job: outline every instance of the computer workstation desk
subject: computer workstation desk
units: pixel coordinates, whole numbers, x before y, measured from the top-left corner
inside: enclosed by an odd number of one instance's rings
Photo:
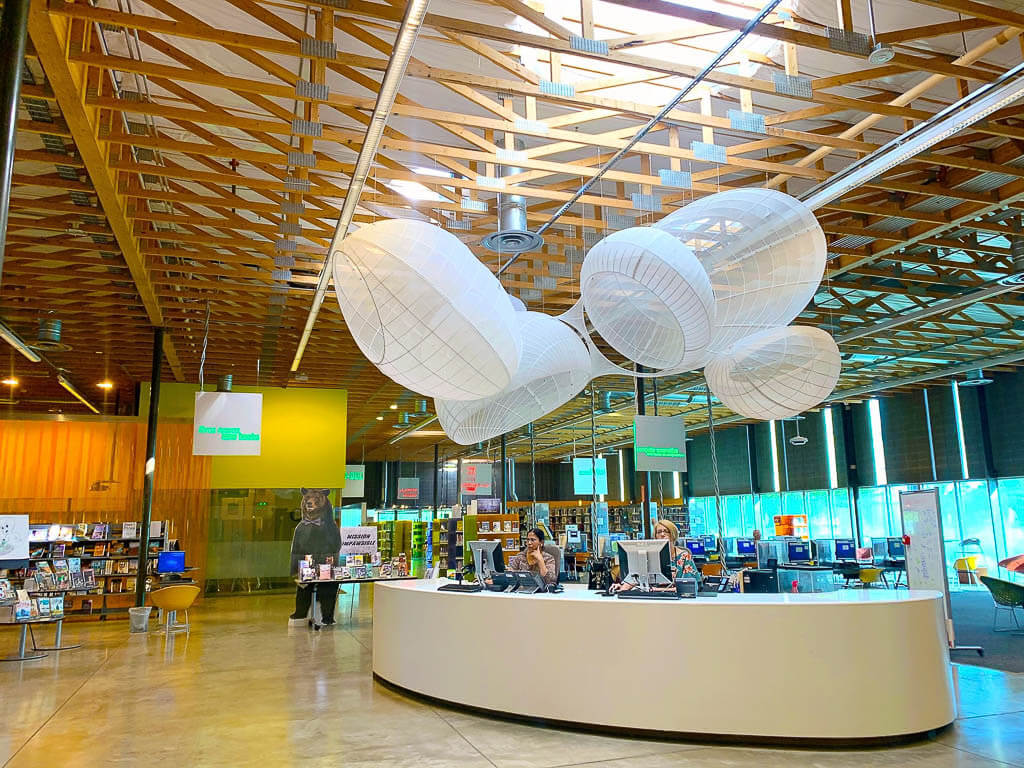
[[[374,600],[373,669],[378,679],[413,693],[497,714],[616,730],[655,732],[670,736],[826,742],[895,739],[926,733],[951,723],[956,715],[941,595],[930,591],[849,590],[806,594],[730,594],[675,601],[644,601],[604,597],[579,585],[566,585],[563,593],[524,596],[486,591],[470,594],[437,591],[445,579],[376,584]],[[856,694],[868,679],[884,681],[884,698],[869,706]],[[704,695],[684,695],[688,692],[743,691],[716,706]],[[523,684],[531,669],[545,674],[543,689]]]

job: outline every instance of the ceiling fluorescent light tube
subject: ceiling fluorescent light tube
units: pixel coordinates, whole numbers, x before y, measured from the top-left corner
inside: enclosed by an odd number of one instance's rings
[[[41,362],[41,356],[28,346],[26,342],[19,337],[11,328],[0,320],[0,337],[13,347],[25,357],[32,362]]]
[[[58,375],[57,378],[58,383],[84,405],[94,413],[99,414],[100,412],[89,400],[85,398],[69,380],[62,375]]]

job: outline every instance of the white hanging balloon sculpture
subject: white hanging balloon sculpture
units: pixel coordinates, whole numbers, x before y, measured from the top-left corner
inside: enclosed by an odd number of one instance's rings
[[[341,310],[359,348],[384,374],[409,389],[427,396],[457,400],[475,399],[496,394],[508,385],[519,366],[522,342],[512,303],[494,275],[453,235],[429,223],[406,219],[381,221],[362,227],[344,239],[334,254],[334,282]]]
[[[723,353],[736,341],[760,330],[787,325],[802,311],[817,290],[823,276],[827,249],[824,234],[811,209],[791,196],[775,190],[754,188],[721,192],[696,200],[654,224],[655,228],[670,234],[693,250],[710,277],[716,302],[716,330],[709,345],[714,353]]]
[[[493,438],[540,418],[567,402],[585,387],[590,378],[590,357],[586,345],[570,327],[550,316],[533,312],[521,312],[517,314],[524,344],[519,368],[506,388],[494,396],[471,401],[434,400],[440,423],[446,434],[456,443],[467,445]]]
[[[572,399],[594,377],[607,374],[662,375],[704,368],[711,392],[738,414],[755,419],[782,419],[818,405],[836,385],[841,365],[838,348],[829,334],[811,327],[787,327],[813,297],[824,273],[827,241],[811,210],[798,200],[772,189],[737,189],[701,198],[649,227],[633,227],[605,237],[588,252],[580,272],[580,301],[560,318],[527,311],[522,301],[506,293],[497,279],[457,237],[436,226],[412,219],[386,220],[362,227],[343,241],[333,256],[335,288],[342,312],[359,348],[384,374],[411,390],[435,399],[439,420],[447,435],[460,444],[481,442],[532,422]],[[590,325],[620,355],[655,372],[637,374],[609,361],[590,337]]]
[[[790,326],[766,330],[737,342],[728,353],[715,356],[705,367],[704,374],[711,392],[733,411],[748,418],[767,420],[787,418],[817,406],[831,393],[838,380],[841,367],[840,351],[830,334],[820,329],[807,326]]]
[[[594,245],[584,259],[580,277],[580,289],[587,316],[601,337],[626,358],[650,368],[687,370],[703,365],[712,332],[715,314],[715,298],[706,272],[691,250],[666,232],[649,227],[633,227],[612,234]]]

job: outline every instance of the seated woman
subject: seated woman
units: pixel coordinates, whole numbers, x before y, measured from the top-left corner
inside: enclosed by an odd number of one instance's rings
[[[546,585],[553,585],[557,583],[558,567],[553,556],[542,549],[546,534],[541,529],[533,528],[528,531],[526,538],[526,549],[510,557],[507,564],[507,570],[518,571],[528,570],[538,575]]]
[[[695,579],[699,586],[702,582],[702,575],[701,571],[694,561],[691,551],[684,547],[677,547],[675,543],[678,537],[678,529],[672,521],[665,519],[661,519],[656,522],[654,529],[654,539],[669,540],[670,561],[673,567],[674,579],[691,578]],[[624,581],[613,587],[614,591],[634,589],[637,585]],[[674,584],[670,587],[662,587],[667,590],[676,588]]]

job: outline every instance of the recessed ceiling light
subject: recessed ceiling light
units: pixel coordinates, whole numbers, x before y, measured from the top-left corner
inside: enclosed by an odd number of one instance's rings
[[[97,386],[100,388],[109,390],[113,388],[114,384],[109,380],[105,380],[98,383]]]
[[[392,403],[389,407],[392,410],[396,410],[397,408],[397,404]]]
[[[5,385],[13,387],[18,385],[18,380],[13,377],[3,379],[0,383]]]
[[[376,420],[381,421],[383,421],[383,416],[380,416],[380,415],[376,417]]]

